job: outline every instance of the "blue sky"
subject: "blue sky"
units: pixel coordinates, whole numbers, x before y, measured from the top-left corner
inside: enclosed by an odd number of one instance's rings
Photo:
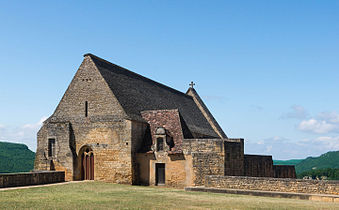
[[[246,139],[245,152],[251,154],[271,154],[276,159],[302,158],[319,155],[330,150],[339,150],[339,61],[339,1],[177,1],[36,1],[1,1],[0,16],[0,140],[26,143],[34,151],[36,147],[36,133],[43,119],[52,114],[54,110],[83,59],[82,55],[89,52],[181,91],[186,92],[189,82],[194,80],[196,89],[229,137],[241,137]]]

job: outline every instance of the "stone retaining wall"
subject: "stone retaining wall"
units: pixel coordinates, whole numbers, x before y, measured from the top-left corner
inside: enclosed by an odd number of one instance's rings
[[[216,188],[238,189],[255,190],[268,191],[291,192],[299,193],[322,194],[330,194],[339,195],[339,181],[321,180],[308,180],[296,179],[278,178],[256,177],[227,176],[219,176],[212,175],[208,176],[205,176],[205,187]]]
[[[65,172],[63,171],[47,171],[45,172],[36,172],[20,173],[16,173],[0,174],[0,188],[9,187],[23,186],[32,185],[48,184],[51,183],[64,182],[65,180]]]

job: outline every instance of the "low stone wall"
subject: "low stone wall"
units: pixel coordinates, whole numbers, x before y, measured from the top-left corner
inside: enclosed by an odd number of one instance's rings
[[[36,172],[20,173],[16,173],[0,174],[0,188],[9,187],[23,186],[32,185],[48,184],[51,183],[64,182],[65,180],[65,172],[63,171],[45,171],[43,172]]]
[[[330,194],[339,195],[339,181],[321,180],[310,180],[294,179],[278,178],[256,177],[227,176],[219,176],[211,175],[205,177],[205,187],[216,188],[238,189],[255,190],[268,191],[291,192],[299,193],[320,194]]]

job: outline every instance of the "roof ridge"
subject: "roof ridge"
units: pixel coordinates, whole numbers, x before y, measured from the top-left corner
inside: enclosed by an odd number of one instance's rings
[[[133,75],[148,82],[150,82],[156,85],[169,90],[178,94],[180,94],[193,99],[193,97],[185,93],[168,86],[161,83],[148,78],[132,71],[126,68],[120,66],[116,64],[110,62],[93,54],[89,53],[87,53],[82,56],[86,57],[84,56],[89,56],[92,58],[96,59],[109,65],[114,66],[127,72],[128,73]]]
[[[213,129],[219,136],[221,138],[228,138],[226,134],[224,132],[221,127],[216,120],[212,114],[202,100],[194,88],[190,87],[188,91],[187,90],[187,94],[192,96],[194,101],[197,105],[200,110],[206,119]]]
[[[141,113],[144,112],[161,111],[178,111],[179,113],[179,109],[177,108],[173,109],[157,109],[145,110],[141,111]]]
[[[178,109],[188,128],[192,135],[203,136],[220,137],[218,135],[207,120],[195,102],[193,96],[184,93],[145,77],[91,54],[85,54],[85,59],[90,59],[101,74],[113,93],[116,97],[118,101],[122,106],[130,120],[142,120],[141,111],[150,110]]]

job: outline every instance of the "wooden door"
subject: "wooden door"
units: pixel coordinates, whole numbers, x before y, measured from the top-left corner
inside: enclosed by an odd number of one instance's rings
[[[84,153],[82,156],[82,179],[85,180],[94,180],[94,155],[91,151],[90,153]]]
[[[163,163],[156,163],[156,185],[165,185],[165,164]]]
[[[93,153],[91,153],[90,158],[90,174],[89,178],[90,180],[94,180],[94,157]]]
[[[82,180],[86,180],[86,178],[87,180],[86,175],[87,161],[85,153],[83,153],[82,156],[82,171],[81,169],[82,176]]]

